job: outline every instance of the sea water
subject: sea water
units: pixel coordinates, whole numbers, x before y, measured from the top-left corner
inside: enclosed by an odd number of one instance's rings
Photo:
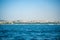
[[[42,24],[44,25],[38,24],[40,25],[33,24],[21,25],[23,24],[19,25],[13,25],[15,24],[11,25],[0,25],[0,40],[60,40],[60,25],[48,25],[48,24],[46,25]]]

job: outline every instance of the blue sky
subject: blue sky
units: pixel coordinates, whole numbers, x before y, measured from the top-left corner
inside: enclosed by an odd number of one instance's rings
[[[60,20],[60,0],[0,0],[0,20]]]

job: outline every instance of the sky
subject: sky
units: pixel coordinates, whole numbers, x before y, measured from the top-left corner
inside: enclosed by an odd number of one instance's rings
[[[0,20],[60,20],[60,0],[0,0]]]

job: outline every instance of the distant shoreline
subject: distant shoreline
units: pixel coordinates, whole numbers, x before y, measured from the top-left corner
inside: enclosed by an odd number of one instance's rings
[[[60,24],[60,21],[51,21],[39,20],[32,20],[30,21],[26,20],[22,20],[10,21],[4,20],[0,20],[0,25],[3,24]]]

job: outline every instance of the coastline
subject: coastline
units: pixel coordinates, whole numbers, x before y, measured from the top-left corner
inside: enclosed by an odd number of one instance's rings
[[[4,24],[4,25],[8,24],[6,25],[26,25],[30,24],[33,25],[31,24],[37,25],[41,25],[39,24],[44,25],[60,25],[60,21],[54,21],[42,20],[29,20],[31,21],[27,20],[10,20],[12,21],[6,20],[0,20],[0,25]]]

